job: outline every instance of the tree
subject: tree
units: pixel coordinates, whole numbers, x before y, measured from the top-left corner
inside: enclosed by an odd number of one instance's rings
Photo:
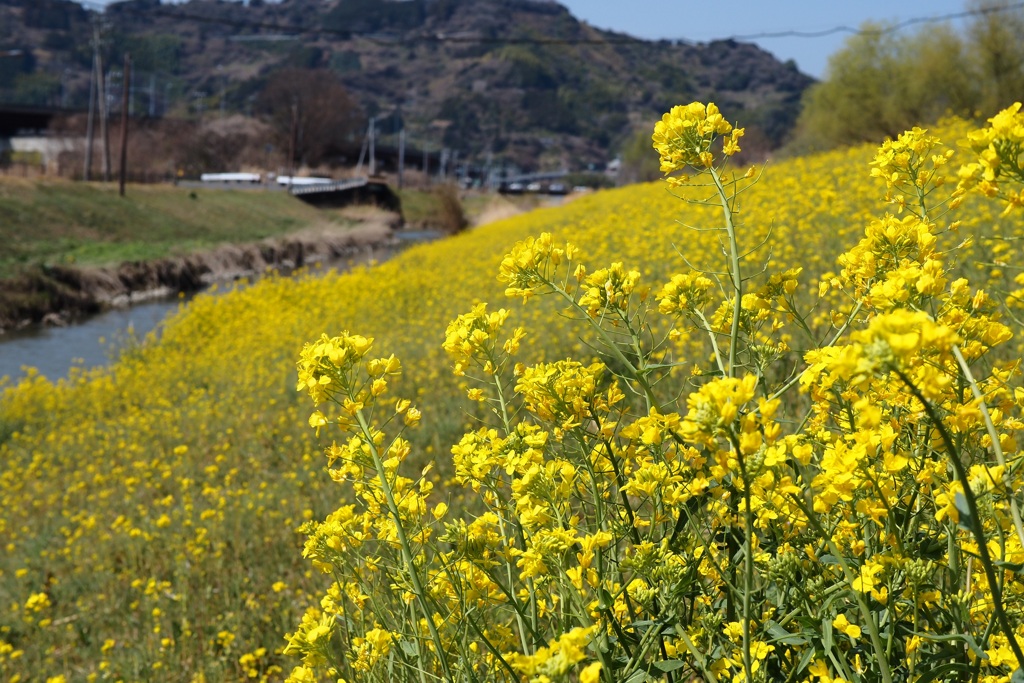
[[[893,137],[915,125],[932,123],[947,114],[971,115],[977,105],[979,94],[962,39],[948,26],[938,25],[910,35],[899,35],[878,24],[865,24],[859,33],[849,38],[841,49],[829,58],[825,80],[807,89],[792,150],[804,152],[864,141]]]
[[[971,46],[971,55],[983,89],[979,108],[985,115],[991,115],[1024,97],[1024,41],[1020,40],[1024,33],[1024,13],[1017,3],[1012,3],[1008,0],[973,0],[968,7],[977,14],[968,28]]]
[[[929,25],[912,34],[898,35],[879,25],[866,25],[829,59],[825,80],[806,91],[795,140],[789,150],[795,153],[894,136],[915,125],[927,125],[950,113],[967,117],[990,116],[1022,97],[1024,86],[1024,10],[1010,0],[971,0],[967,7],[975,16],[962,36],[946,25]]]
[[[326,70],[287,68],[272,74],[256,103],[274,129],[280,149],[287,150],[290,164],[321,165],[350,153],[357,144],[356,137],[363,130],[364,118],[359,108],[332,72]]]
[[[633,131],[622,145],[620,153],[621,164],[619,179],[623,184],[653,181],[662,177],[657,156],[652,150],[652,138],[653,122],[651,126]]]

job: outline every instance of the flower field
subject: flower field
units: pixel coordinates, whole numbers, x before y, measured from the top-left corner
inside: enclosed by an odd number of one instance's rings
[[[679,396],[671,410],[686,415],[687,393],[731,372],[728,349],[712,349],[707,338],[671,321],[703,285],[673,275],[712,270],[727,282],[729,245],[720,232],[701,228],[722,222],[722,210],[676,197],[705,198],[707,187],[658,183],[603,192],[489,225],[452,239],[412,248],[389,262],[339,275],[266,279],[223,296],[199,296],[141,346],[125,348],[115,364],[55,384],[37,375],[3,389],[0,410],[0,678],[13,681],[282,680],[294,670],[296,653],[307,657],[294,680],[332,662],[310,651],[318,637],[310,605],[328,611],[344,600],[323,598],[330,562],[309,563],[307,537],[327,515],[356,499],[346,473],[328,475],[324,447],[344,439],[333,424],[318,423],[307,396],[296,391],[296,361],[306,342],[347,332],[373,339],[374,354],[399,357],[403,372],[379,371],[423,413],[399,459],[410,477],[433,465],[419,487],[439,518],[481,513],[471,475],[451,452],[493,415],[469,378],[453,374],[445,333],[449,323],[484,302],[511,310],[510,325],[526,328],[515,359],[525,364],[581,362],[580,368],[558,365],[563,376],[602,383],[593,363],[631,367],[632,356],[617,357],[591,340],[585,319],[562,313],[566,303],[532,294],[502,262],[515,243],[545,232],[576,245],[590,272],[618,284],[625,299],[658,298],[667,317],[649,323],[677,365],[662,382]],[[825,354],[802,356],[856,317],[858,300],[879,311],[967,277],[977,310],[993,310],[1008,301],[1004,322],[1019,333],[1020,244],[1024,231],[1020,210],[1003,215],[1004,204],[972,195],[954,212],[933,217],[935,232],[916,237],[915,248],[945,258],[945,272],[918,268],[877,283],[857,245],[868,234],[898,231],[917,200],[871,145],[768,165],[733,207],[739,239],[753,251],[738,254],[752,289],[776,286],[772,305],[799,307],[801,326],[773,309],[779,328],[750,332],[748,349],[766,382],[784,383],[810,365],[857,390],[856,378]],[[509,679],[596,681],[610,675],[613,660],[582,655],[599,627],[578,622],[547,597],[562,638],[531,644],[506,662]],[[753,637],[750,622],[730,600],[731,618],[711,627],[736,642],[742,656],[711,648],[716,637],[703,632],[707,659],[696,672],[709,680],[765,680],[772,655],[802,658],[807,646],[782,636],[771,644]],[[864,613],[885,602],[869,538],[849,556],[863,558],[862,602],[851,597],[826,630],[837,651],[869,661]],[[399,639],[367,616],[348,663],[334,664],[334,679],[350,668],[371,680],[399,680],[381,667]],[[807,380],[784,398],[821,433],[833,418],[824,382]],[[833,666],[813,649],[792,680],[851,680],[862,674]],[[524,411],[554,420],[559,411],[545,406],[535,365],[521,376]],[[1001,340],[986,362],[1019,388],[1019,370],[1004,361],[1020,356],[1019,338]],[[501,668],[486,643],[524,640],[511,634],[474,645],[479,655],[462,680]],[[794,557],[836,555],[821,547],[797,553],[774,546],[773,576],[792,576]],[[1004,680],[1014,660],[1002,641],[976,650],[990,652],[990,680]],[[593,315],[616,305],[610,289],[597,289],[579,302]],[[723,543],[753,573],[754,555],[748,535]],[[595,529],[580,543],[591,551],[609,546],[615,529]],[[952,121],[929,132],[952,144],[972,128]],[[631,669],[631,683],[674,673],[676,665]],[[623,619],[621,600],[660,604],[639,589],[603,606]],[[728,305],[707,315],[713,330],[739,318]],[[749,428],[767,439],[771,410],[762,405]],[[568,583],[604,599],[575,564]],[[694,427],[691,442],[714,452],[718,437]],[[662,645],[665,663],[685,649],[679,632]],[[1008,422],[1004,447],[1016,473],[1015,422]],[[665,525],[659,503],[641,512],[652,529]],[[571,663],[553,674],[543,669],[558,649]],[[639,478],[625,493],[644,501],[654,494]],[[444,636],[424,629],[419,640],[440,652]],[[508,564],[534,578],[550,568],[541,564]],[[961,586],[961,608],[972,625],[971,590]],[[952,170],[975,157],[959,148],[948,164]],[[297,631],[305,642],[285,654],[286,635]],[[893,334],[928,326],[915,317]],[[1011,394],[1007,409],[1019,417],[1021,397]],[[821,490],[840,491],[846,482],[820,481]],[[757,623],[786,624],[783,614],[768,620],[758,610]],[[864,507],[856,513],[876,520],[886,513]],[[905,406],[904,419],[919,419],[920,410]],[[1022,596],[1010,581],[1016,611]],[[734,499],[751,487],[735,483]],[[736,384],[736,397],[755,386]],[[957,184],[936,187],[936,198]],[[861,292],[840,285],[861,282]],[[904,209],[887,223],[880,217]]]

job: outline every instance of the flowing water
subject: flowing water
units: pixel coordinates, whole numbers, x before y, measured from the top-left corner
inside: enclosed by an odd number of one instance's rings
[[[24,369],[29,366],[37,368],[41,374],[52,380],[66,377],[71,367],[77,365],[86,368],[109,364],[113,353],[131,335],[141,340],[185,300],[175,297],[164,300],[153,300],[127,308],[112,309],[66,327],[40,327],[10,332],[0,338],[0,377],[7,376],[14,380],[24,376]]]
[[[33,327],[0,335],[0,378],[8,376],[13,382],[24,376],[26,367],[35,367],[41,374],[54,381],[66,377],[72,367],[90,368],[109,364],[119,348],[130,339],[141,340],[181,305],[187,305],[188,298],[174,296],[166,299],[151,300],[126,308],[113,309],[64,327]],[[440,235],[434,231],[407,231],[396,235],[405,244],[433,240]],[[382,262],[402,248],[398,247],[368,252],[366,257]],[[347,259],[334,263],[323,264],[322,268],[344,269],[364,259]]]

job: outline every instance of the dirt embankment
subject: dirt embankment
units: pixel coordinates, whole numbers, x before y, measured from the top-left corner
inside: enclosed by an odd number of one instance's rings
[[[38,266],[16,277],[0,281],[0,332],[33,324],[64,325],[78,317],[96,313],[108,307],[126,305],[147,299],[176,293],[197,291],[213,283],[262,274],[271,270],[289,271],[341,259],[380,254],[395,247],[398,243],[393,231],[398,224],[385,220],[373,220],[354,227],[322,226],[287,236],[244,245],[225,245],[205,252],[141,262],[126,262],[116,266],[96,268],[81,268],[69,266]]]

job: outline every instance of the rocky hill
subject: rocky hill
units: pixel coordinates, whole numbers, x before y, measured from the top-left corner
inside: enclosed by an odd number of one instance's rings
[[[412,146],[458,151],[460,158],[506,160],[527,168],[584,168],[606,162],[636,130],[647,129],[668,106],[697,99],[714,99],[730,118],[742,120],[748,128],[747,146],[767,150],[782,144],[795,121],[802,92],[813,80],[754,45],[727,40],[703,44],[644,40],[597,29],[577,20],[560,4],[545,0],[284,0],[278,3],[249,0],[248,4],[210,0],[163,6],[158,0],[129,0],[111,5],[100,17],[67,0],[0,0],[0,52],[11,56],[0,59],[0,101],[85,108],[94,35],[99,35],[107,62],[116,68],[123,51],[131,51],[135,65],[133,106],[135,113],[184,118],[230,113],[259,114],[259,98],[275,72],[284,68],[315,69],[337,77],[366,116],[382,115],[382,133],[393,132],[397,120],[403,121]]]

